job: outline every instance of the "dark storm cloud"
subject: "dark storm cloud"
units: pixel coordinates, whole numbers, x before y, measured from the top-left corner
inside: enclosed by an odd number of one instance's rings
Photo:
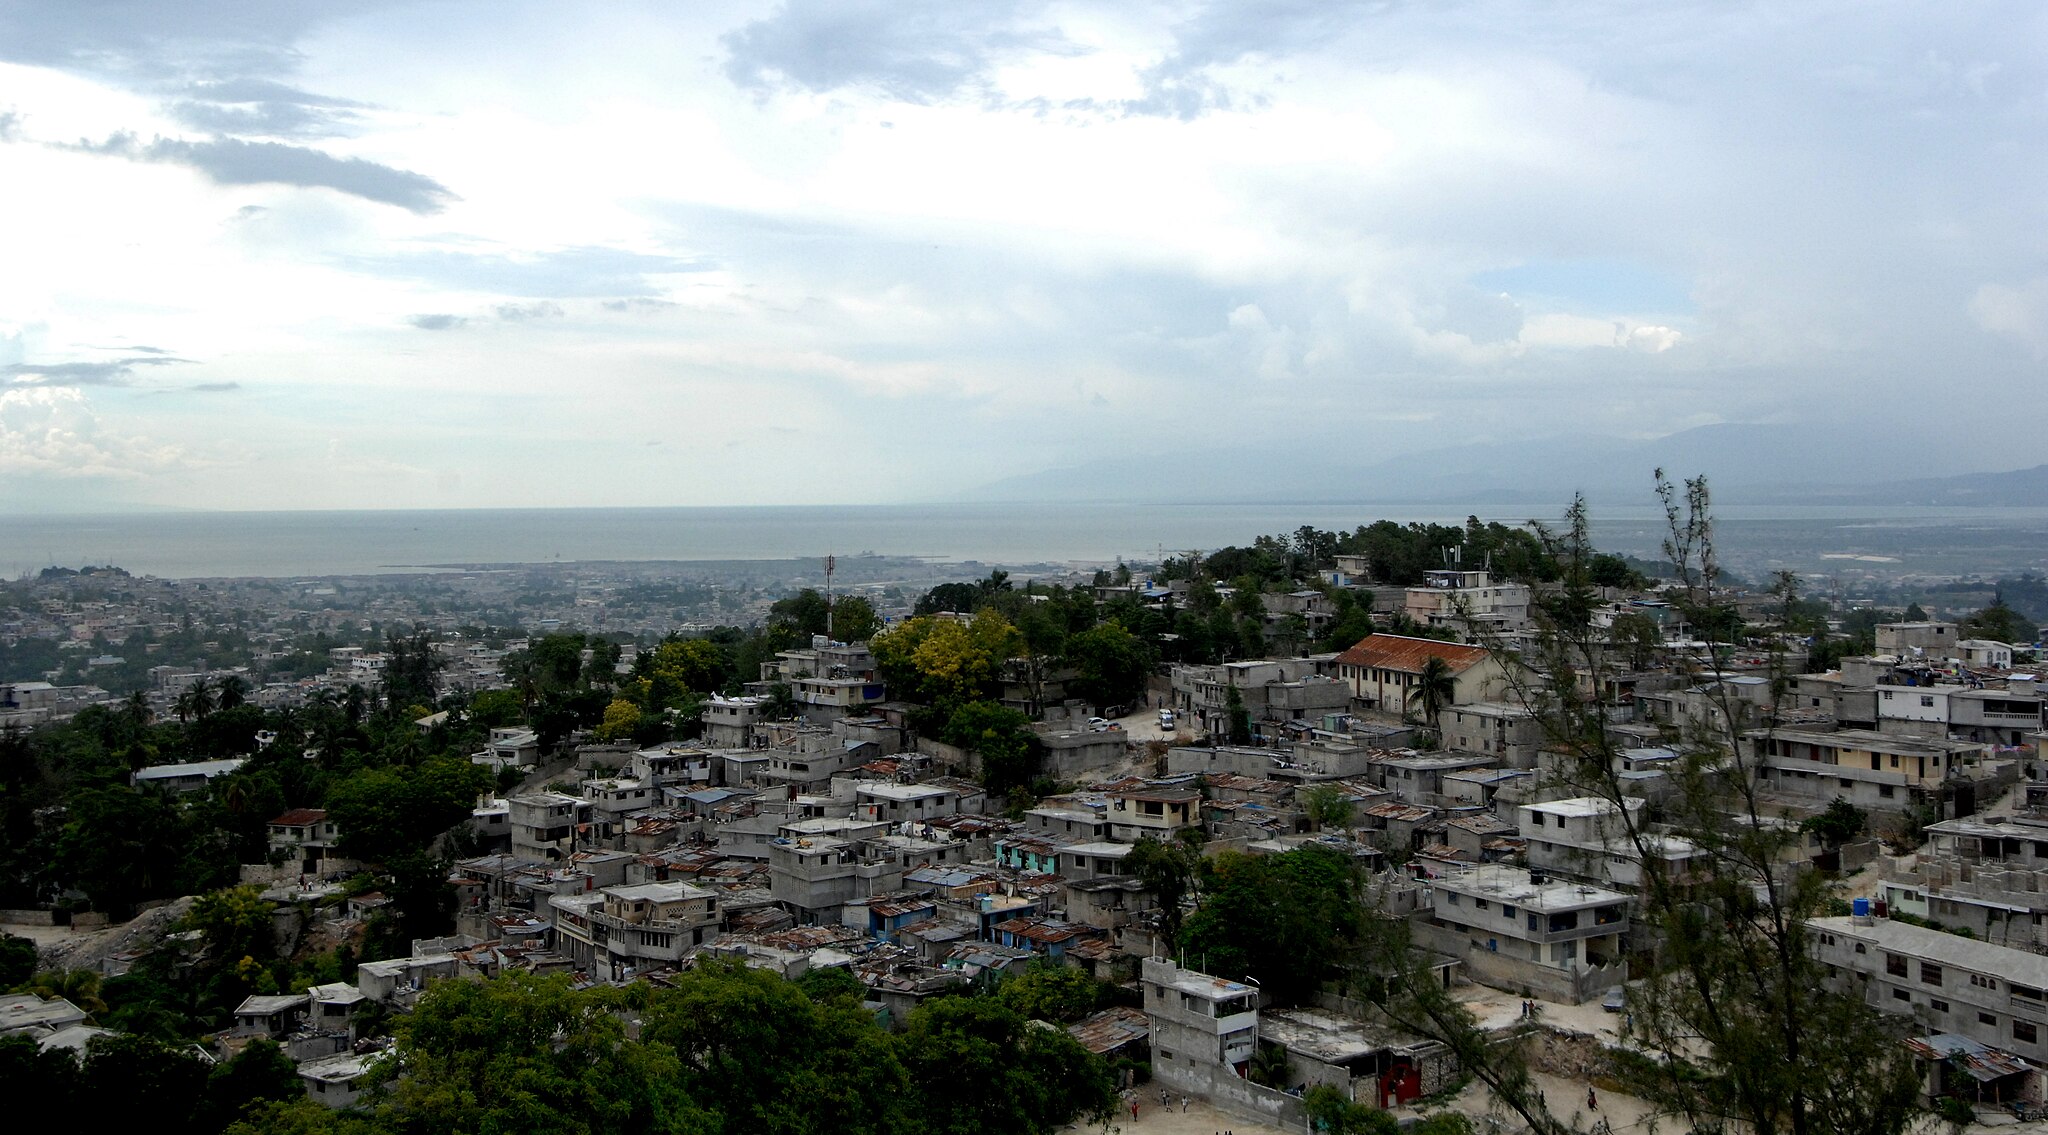
[[[70,387],[127,385],[135,367],[189,363],[191,360],[162,355],[149,355],[111,360],[42,364],[21,363],[0,366],[0,375],[7,386],[63,386]]]
[[[81,143],[79,148],[89,152],[124,157],[132,160],[186,165],[222,185],[280,184],[329,189],[422,214],[438,213],[454,196],[446,187],[424,175],[356,158],[341,159],[317,150],[271,142],[251,142],[234,139],[199,141],[159,138],[143,144],[132,134],[118,133],[101,143]]]

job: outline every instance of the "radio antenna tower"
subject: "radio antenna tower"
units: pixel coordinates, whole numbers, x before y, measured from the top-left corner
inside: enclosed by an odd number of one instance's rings
[[[833,630],[832,585],[832,580],[836,567],[836,556],[828,554],[824,559],[825,577],[825,596],[827,620],[826,636],[829,641],[836,641]]]

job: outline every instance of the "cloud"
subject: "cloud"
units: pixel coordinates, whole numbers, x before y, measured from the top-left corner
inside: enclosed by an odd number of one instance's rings
[[[0,375],[5,377],[4,385],[12,387],[70,387],[127,385],[135,367],[191,363],[191,360],[158,354],[112,360],[42,364],[19,363],[0,366]]]
[[[430,331],[441,331],[461,328],[468,322],[467,318],[447,313],[433,313],[431,314],[420,314],[409,317],[408,322],[415,328]]]
[[[341,261],[342,266],[380,276],[403,278],[452,289],[537,298],[651,297],[661,290],[649,276],[705,272],[716,266],[706,260],[642,253],[601,246],[582,246],[549,251],[489,252],[483,253],[444,249],[411,250],[392,254],[351,257]]]
[[[72,478],[110,478],[132,480],[185,463],[179,448],[105,430],[80,390],[60,388],[0,389],[0,475],[39,475]]]
[[[865,87],[904,102],[929,103],[985,87],[987,74],[1001,57],[1027,51],[1072,50],[1057,34],[1024,32],[1014,27],[1017,15],[1031,6],[1012,1],[966,5],[938,0],[788,0],[780,10],[724,36],[727,75],[737,86],[760,93],[789,88],[819,93],[846,87]]]
[[[191,75],[212,76],[286,72],[300,61],[295,42],[315,25],[388,5],[380,0],[213,0],[207,3],[167,4],[144,0],[69,0],[63,3],[27,3],[0,5],[0,59],[115,75],[143,81]]]
[[[1998,284],[1985,284],[1979,287],[1968,303],[1967,310],[1973,321],[1984,330],[2013,340],[2027,347],[2036,358],[2048,358],[2048,277],[2040,277],[2015,287]]]
[[[531,320],[562,317],[565,310],[559,305],[551,301],[538,301],[526,304],[499,304],[493,310],[499,319],[509,322],[522,322]]]
[[[19,136],[19,129],[20,117],[17,111],[0,112],[0,143],[15,141]]]
[[[158,137],[145,144],[129,133],[116,133],[102,143],[81,143],[78,149],[140,161],[179,164],[195,169],[220,185],[280,184],[329,189],[422,214],[436,213],[455,197],[445,186],[424,175],[356,158],[341,159],[318,150],[272,142],[252,142],[230,138],[196,141]]]
[[[192,385],[188,389],[197,392],[227,392],[241,390],[241,383],[234,381],[201,383]]]
[[[355,111],[367,108],[368,104],[348,99],[311,93],[269,79],[245,77],[197,82],[186,86],[184,96],[171,102],[166,110],[184,124],[213,133],[281,137],[319,137],[353,132],[363,121]]]

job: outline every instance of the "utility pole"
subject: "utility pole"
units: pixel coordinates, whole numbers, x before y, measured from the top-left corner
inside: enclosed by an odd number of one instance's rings
[[[836,641],[833,631],[832,590],[832,578],[836,568],[836,556],[828,554],[824,559],[825,575],[825,598],[827,609],[827,622],[826,635],[828,640]]]

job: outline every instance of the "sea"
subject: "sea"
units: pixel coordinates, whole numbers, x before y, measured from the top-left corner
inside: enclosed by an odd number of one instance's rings
[[[1026,504],[233,512],[173,511],[133,514],[0,516],[0,572],[11,578],[49,566],[115,565],[136,574],[169,578],[296,577],[436,571],[481,565],[632,561],[757,561],[868,553],[998,565],[1151,562],[1163,555],[1248,543],[1261,534],[1288,534],[1303,525],[1346,530],[1377,520],[1462,524],[1468,515],[1515,525],[1532,519],[1532,511],[1482,507],[1318,503]],[[1780,563],[1808,570],[2038,571],[2048,567],[2048,508],[1954,509],[1729,505],[1716,510],[1723,559],[1757,571]],[[1655,508],[1610,508],[1593,514],[1593,538],[1600,548],[1653,557],[1662,543],[1663,517]]]

